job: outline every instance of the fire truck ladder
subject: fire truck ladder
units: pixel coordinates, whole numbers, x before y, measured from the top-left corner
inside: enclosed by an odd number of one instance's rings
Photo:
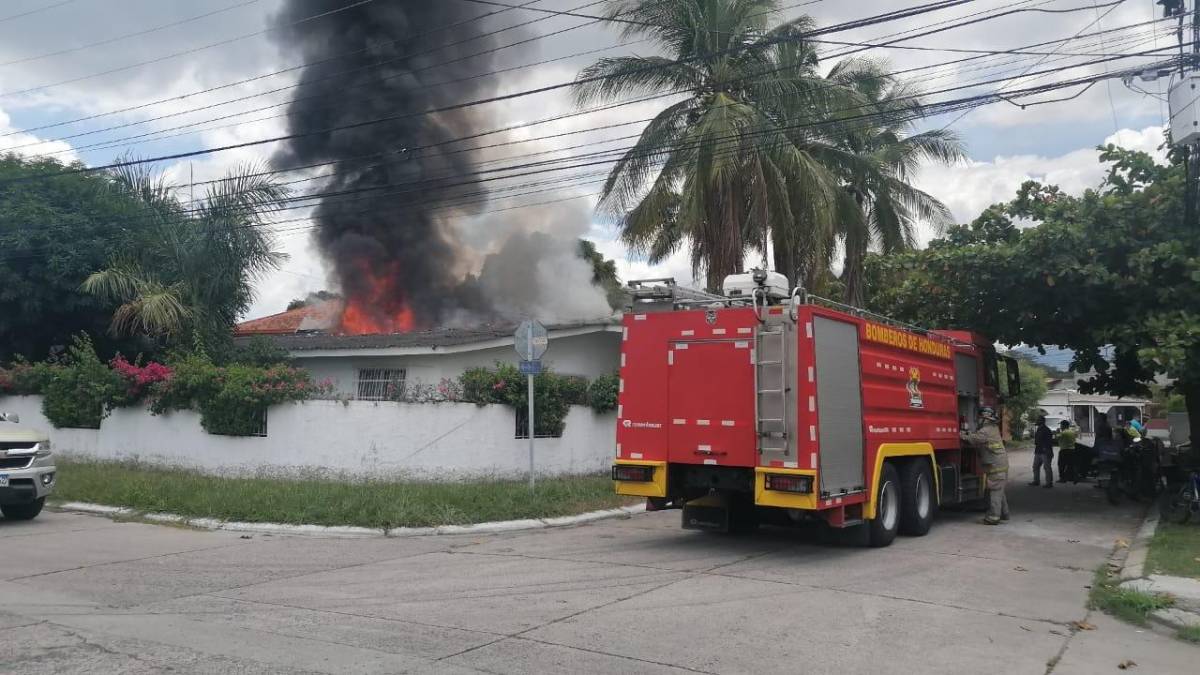
[[[789,456],[790,440],[788,436],[790,413],[788,404],[787,350],[786,345],[788,326],[784,321],[763,325],[755,333],[755,359],[756,419],[759,455],[771,454],[781,456]]]

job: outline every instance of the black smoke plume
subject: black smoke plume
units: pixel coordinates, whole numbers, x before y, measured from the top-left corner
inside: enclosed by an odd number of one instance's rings
[[[458,0],[380,0],[307,21],[295,22],[347,5],[349,0],[287,0],[277,20],[279,40],[285,53],[299,55],[306,64],[288,111],[289,132],[305,134],[382,118],[396,118],[386,122],[301,136],[289,141],[273,160],[281,168],[336,161],[321,172],[336,172],[321,189],[329,195],[315,208],[316,242],[331,264],[349,307],[357,301],[376,323],[385,324],[409,309],[416,328],[439,325],[448,315],[464,311],[487,314],[484,301],[460,282],[463,273],[453,232],[445,227],[430,202],[450,196],[442,184],[467,179],[472,170],[469,152],[450,153],[465,146],[445,142],[485,129],[488,121],[472,108],[436,114],[419,114],[426,110],[492,94],[495,78],[463,79],[494,69],[491,56],[465,57],[497,46],[497,37],[490,36],[445,46],[488,31],[482,22],[469,22],[481,10]],[[478,186],[471,186],[472,201],[481,202]],[[448,86],[431,86],[442,81],[457,81]]]
[[[521,22],[529,17],[507,12],[499,24],[471,20],[489,11],[459,0],[379,0],[324,16],[317,15],[346,6],[351,0],[287,0],[276,22],[283,50],[306,63],[288,111],[289,132],[298,134],[272,159],[279,169],[336,161],[319,172],[333,174],[320,189],[326,195],[313,212],[318,246],[332,268],[345,303],[339,329],[349,333],[389,332],[514,320],[530,316],[553,322],[603,317],[609,312],[602,290],[591,283],[591,267],[578,256],[578,238],[589,230],[589,215],[581,205],[528,209],[499,218],[479,215],[486,199],[486,184],[450,185],[472,179],[473,154],[462,150],[479,141],[450,142],[505,125],[487,105],[432,114],[423,111],[490,96],[497,90],[498,54],[521,62],[529,57],[511,49],[481,54],[528,36],[517,30],[489,33]],[[476,211],[447,209],[445,201],[466,196]],[[505,136],[488,134],[485,142],[500,142]],[[381,122],[341,129],[345,126],[386,118]]]

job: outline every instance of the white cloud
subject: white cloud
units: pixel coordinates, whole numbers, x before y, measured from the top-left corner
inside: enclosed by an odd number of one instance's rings
[[[998,156],[990,161],[969,161],[963,165],[950,166],[928,165],[921,170],[915,181],[917,186],[941,200],[949,207],[958,223],[969,223],[991,204],[1011,200],[1022,183],[1030,179],[1057,186],[1068,193],[1078,195],[1100,183],[1106,170],[1099,160],[1099,154],[1092,146],[1054,157],[1032,155]],[[1153,126],[1139,130],[1123,129],[1105,138],[1099,145],[1111,143],[1131,149],[1148,152],[1160,158],[1164,155],[1159,148],[1163,138],[1162,127]],[[926,243],[934,234],[927,226],[922,232],[922,243]]]
[[[11,124],[10,116],[0,108],[0,154],[11,152],[24,156],[31,156],[44,154],[50,152],[55,153],[55,157],[65,163],[69,163],[77,159],[69,143],[62,141],[57,141],[41,144],[43,139],[33,134],[21,132]]]

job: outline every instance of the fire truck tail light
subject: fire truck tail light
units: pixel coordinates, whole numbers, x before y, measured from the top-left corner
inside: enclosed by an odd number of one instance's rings
[[[793,475],[767,474],[765,477],[765,488],[771,490],[796,493],[812,493],[812,488],[813,480],[812,476],[802,475]]]
[[[612,480],[617,481],[648,482],[653,480],[654,467],[650,466],[624,465],[616,465],[612,467]]]

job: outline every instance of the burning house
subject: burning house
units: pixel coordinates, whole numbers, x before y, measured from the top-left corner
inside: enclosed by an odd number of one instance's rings
[[[397,388],[439,384],[444,379],[456,379],[470,367],[491,367],[496,363],[517,363],[518,357],[513,347],[513,323],[354,335],[337,333],[346,315],[339,301],[330,301],[244,322],[237,327],[235,340],[243,344],[256,337],[269,339],[288,353],[295,363],[309,371],[316,380],[331,379],[338,396],[360,400],[383,400],[394,397]],[[616,319],[549,324],[550,345],[545,359],[557,373],[593,378],[619,369],[621,329]]]

